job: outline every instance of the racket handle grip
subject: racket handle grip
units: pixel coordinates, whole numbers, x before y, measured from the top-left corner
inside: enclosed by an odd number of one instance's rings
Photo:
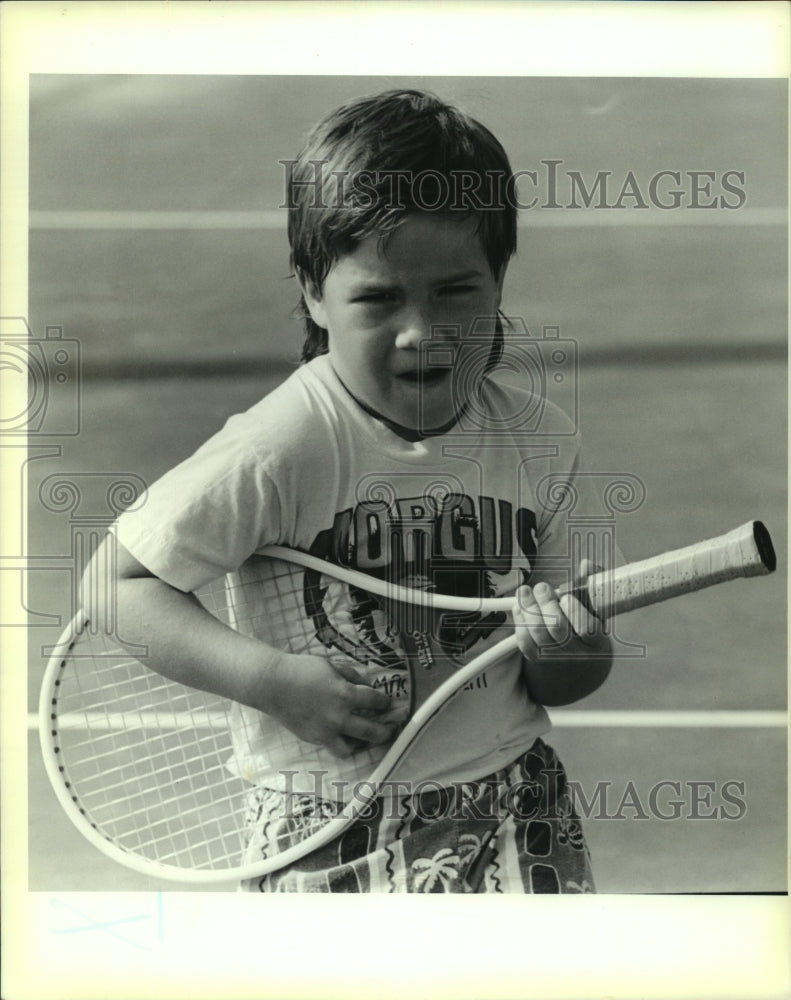
[[[616,615],[737,578],[769,574],[776,568],[776,557],[769,533],[761,521],[751,521],[724,535],[607,571],[591,575],[583,584],[567,589],[600,618],[605,620]]]

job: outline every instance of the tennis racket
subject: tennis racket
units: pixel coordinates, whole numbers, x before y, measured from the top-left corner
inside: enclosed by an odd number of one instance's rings
[[[516,652],[515,636],[502,639],[460,667],[458,656],[438,655],[437,616],[449,612],[462,621],[506,615],[513,598],[452,597],[391,584],[290,549],[271,547],[255,560],[246,576],[200,597],[209,610],[238,629],[262,636],[286,651],[350,657],[354,663],[372,663],[385,675],[411,670],[406,692],[412,716],[387,750],[372,748],[359,751],[370,756],[370,778],[352,800],[294,846],[293,830],[288,831],[290,846],[264,861],[244,862],[248,828],[245,819],[252,785],[229,764],[234,755],[228,720],[239,708],[226,700],[173,682],[150,670],[78,613],[55,648],[44,675],[39,712],[41,746],[48,776],[67,815],[94,846],[114,860],[145,875],[184,883],[213,884],[263,876],[293,863],[336,838],[358,818],[436,715],[476,676]],[[755,521],[717,538],[589,577],[572,592],[603,619],[731,579],[771,573],[776,566],[772,542],[763,523]],[[290,760],[300,741],[269,748],[274,759]]]

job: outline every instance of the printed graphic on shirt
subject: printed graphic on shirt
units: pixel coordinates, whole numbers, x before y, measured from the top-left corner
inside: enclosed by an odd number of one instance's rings
[[[336,514],[332,527],[319,533],[310,548],[312,554],[336,564],[362,571],[389,584],[465,597],[511,596],[518,585],[529,578],[536,555],[536,520],[534,512],[494,498],[451,494],[440,500],[423,497],[364,502]],[[395,701],[409,705],[410,714],[452,672],[502,636],[496,633],[506,622],[505,612],[464,612],[440,610],[383,598],[308,570],[304,584],[305,606],[322,644],[356,660],[369,683],[384,690]],[[470,687],[486,687],[486,677],[483,673]]]

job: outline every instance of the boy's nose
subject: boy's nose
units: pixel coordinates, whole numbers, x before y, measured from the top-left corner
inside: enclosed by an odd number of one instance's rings
[[[406,350],[417,350],[425,342],[431,340],[438,340],[442,338],[443,325],[437,317],[433,317],[428,310],[416,310],[403,316],[395,341],[396,347]]]

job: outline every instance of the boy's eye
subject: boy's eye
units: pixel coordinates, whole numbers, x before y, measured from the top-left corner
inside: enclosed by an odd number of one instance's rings
[[[395,300],[395,294],[391,292],[382,292],[369,293],[355,297],[354,302],[370,304],[388,303]]]
[[[362,293],[353,297],[352,302],[370,306],[386,305],[394,303],[398,300],[398,292],[383,290]],[[477,292],[477,286],[472,284],[458,284],[440,287],[438,294],[442,297],[459,297]]]

